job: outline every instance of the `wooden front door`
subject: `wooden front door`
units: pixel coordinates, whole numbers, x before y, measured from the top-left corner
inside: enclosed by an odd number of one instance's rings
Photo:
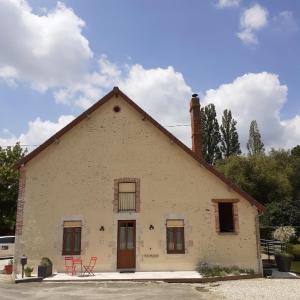
[[[117,259],[117,269],[131,269],[135,268],[136,260],[135,254],[136,252],[136,225],[135,221],[121,220],[123,221],[118,221],[118,236]]]

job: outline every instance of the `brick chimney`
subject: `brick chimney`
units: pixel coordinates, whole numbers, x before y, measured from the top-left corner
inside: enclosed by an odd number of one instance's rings
[[[190,103],[191,124],[192,138],[192,149],[194,153],[195,153],[198,158],[202,157],[202,134],[201,130],[202,130],[201,126],[201,122],[200,103],[199,98],[197,94],[193,94]]]

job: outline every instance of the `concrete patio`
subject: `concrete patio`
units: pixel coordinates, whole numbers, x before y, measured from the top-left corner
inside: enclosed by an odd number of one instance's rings
[[[127,273],[111,272],[95,273],[95,276],[72,275],[68,275],[64,273],[57,273],[50,277],[45,278],[43,281],[49,282],[62,281],[111,281],[142,280],[169,280],[173,279],[184,280],[201,279],[202,277],[198,272],[194,271],[176,271],[172,272],[141,272]]]

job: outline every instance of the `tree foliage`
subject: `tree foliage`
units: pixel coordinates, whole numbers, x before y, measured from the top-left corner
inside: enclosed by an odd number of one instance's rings
[[[263,154],[264,152],[264,145],[261,139],[261,137],[256,120],[252,120],[254,121],[251,121],[249,132],[249,137],[247,145],[247,149],[248,149],[250,155],[256,155]]]
[[[220,147],[221,136],[219,130],[219,125],[217,119],[216,112],[214,104],[209,104],[201,109],[202,127],[202,134],[203,152],[203,156],[206,161],[211,164],[214,164],[217,160],[221,158],[221,154]]]
[[[16,211],[18,192],[18,170],[14,168],[15,163],[24,156],[26,152],[21,147],[19,143],[18,143],[12,147],[2,148],[0,146],[0,234],[8,234],[14,232]]]
[[[289,225],[300,226],[300,158],[293,156],[289,150],[276,150],[272,149],[267,155],[231,156],[223,160],[217,162],[216,168],[253,197],[266,206],[267,210],[261,222],[265,225]]]
[[[238,134],[236,127],[237,122],[233,119],[232,115],[231,110],[229,110],[225,109],[222,118],[222,123],[220,127],[221,137],[221,144],[220,148],[223,157],[228,157],[232,155],[237,155],[241,154],[239,139]]]

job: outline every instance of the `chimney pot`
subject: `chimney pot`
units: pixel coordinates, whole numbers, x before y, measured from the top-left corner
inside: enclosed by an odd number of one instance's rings
[[[201,120],[200,101],[198,95],[199,94],[193,94],[190,103],[191,124],[192,136],[192,149],[195,154],[198,158],[202,157],[202,135]]]

